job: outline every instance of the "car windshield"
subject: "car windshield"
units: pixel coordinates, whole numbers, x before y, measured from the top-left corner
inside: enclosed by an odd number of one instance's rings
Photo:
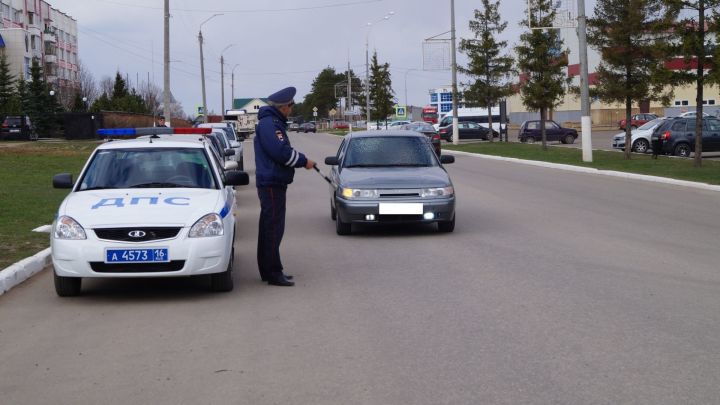
[[[80,181],[79,191],[103,189],[145,188],[170,188],[183,187],[216,189],[216,183],[209,162],[203,149],[195,148],[136,148],[131,149],[114,149],[97,151]]]
[[[650,121],[649,121],[638,128],[640,130],[647,130],[651,129],[660,124],[663,120],[664,119],[658,118]]]
[[[359,167],[427,167],[436,165],[434,154],[426,138],[402,136],[375,136],[371,137],[361,137],[350,140],[342,166],[346,168]]]
[[[226,128],[222,128],[225,132],[228,140],[233,141],[237,140],[234,133],[233,129],[229,127],[224,127]]]

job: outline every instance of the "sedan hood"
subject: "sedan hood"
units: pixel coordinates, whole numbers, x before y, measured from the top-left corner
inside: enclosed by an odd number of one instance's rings
[[[381,167],[377,168],[346,168],[341,171],[340,179],[342,187],[355,188],[371,188],[375,189],[388,188],[416,188],[443,187],[451,184],[448,174],[440,167]]]
[[[125,189],[121,190],[104,190],[73,192],[64,201],[59,210],[59,215],[66,215],[71,217],[86,228],[141,225],[152,226],[191,226],[201,217],[211,212],[219,213],[223,209],[222,190],[196,189]]]

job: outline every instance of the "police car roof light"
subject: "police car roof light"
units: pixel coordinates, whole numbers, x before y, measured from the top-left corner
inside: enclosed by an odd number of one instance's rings
[[[176,134],[208,134],[212,132],[212,128],[173,128],[173,133]]]
[[[96,133],[100,136],[132,136],[136,135],[135,128],[111,128],[109,129],[98,129]]]

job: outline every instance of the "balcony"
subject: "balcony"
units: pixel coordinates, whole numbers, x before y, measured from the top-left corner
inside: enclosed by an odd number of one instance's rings
[[[48,64],[56,64],[58,59],[57,60],[57,56],[53,54],[45,54],[45,62]]]
[[[57,39],[55,33],[53,32],[45,31],[43,37],[45,43],[50,43],[55,44],[57,43]]]

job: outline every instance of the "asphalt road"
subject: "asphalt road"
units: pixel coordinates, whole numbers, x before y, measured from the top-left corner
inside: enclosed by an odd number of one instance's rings
[[[446,166],[455,183],[458,199],[456,232],[438,235],[433,227],[365,228],[348,237],[338,237],[329,216],[327,185],[314,171],[299,170],[289,192],[287,228],[282,250],[286,271],[296,276],[297,286],[290,288],[267,286],[259,281],[255,261],[258,202],[253,185],[238,192],[235,291],[225,294],[206,293],[200,280],[92,280],[84,284],[84,296],[65,300],[55,296],[50,272],[45,272],[0,297],[0,402],[11,404],[180,403],[241,404],[720,404],[720,281],[718,243],[720,236],[719,193],[458,156],[455,164]],[[334,153],[340,138],[322,134],[292,134],[294,145],[319,161]],[[252,147],[247,148],[245,162],[252,175]]]

